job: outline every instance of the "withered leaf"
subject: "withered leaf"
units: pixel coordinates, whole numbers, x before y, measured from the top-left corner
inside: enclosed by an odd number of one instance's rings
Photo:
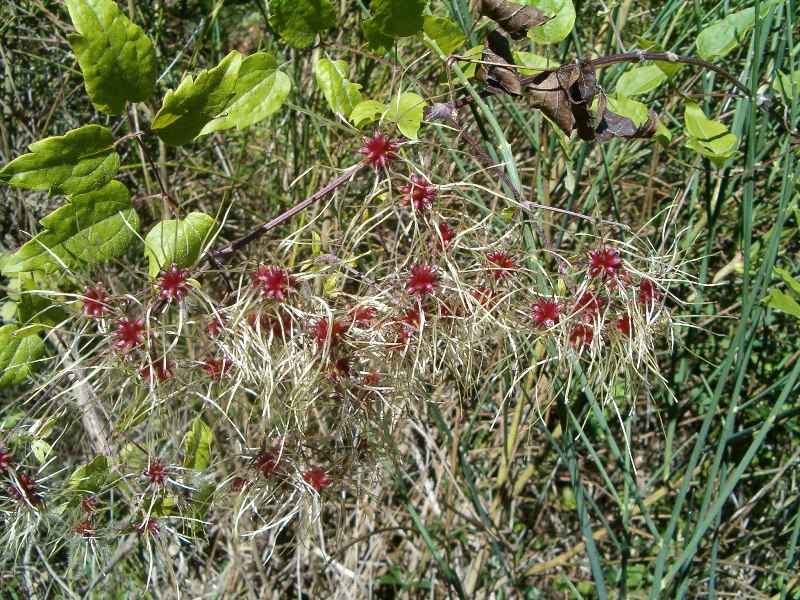
[[[581,139],[592,140],[595,136],[589,112],[589,108],[598,89],[594,70],[586,60],[582,62],[563,65],[556,70],[539,74],[529,84],[531,106],[540,110],[558,126],[568,137],[576,128]]]
[[[552,20],[539,10],[529,6],[522,5],[505,0],[480,0],[480,14],[498,23],[502,28],[508,32],[512,39],[517,40],[525,38],[528,30]]]
[[[582,140],[590,140],[607,141],[615,137],[636,138],[650,138],[654,136],[658,125],[657,114],[651,108],[646,122],[638,128],[631,119],[608,110],[605,95],[597,84],[594,69],[589,61],[580,62],[563,65],[554,71],[541,73],[533,78],[528,85],[531,106],[540,110],[558,126],[568,137],[575,129]],[[589,109],[599,91],[596,123],[593,123]]]
[[[607,110],[605,94],[601,91],[598,99],[597,116],[597,123],[595,130],[596,139],[602,143],[615,137],[634,138],[651,138],[655,135],[658,124],[658,115],[653,109],[649,109],[647,121],[637,128],[632,119]]]
[[[502,65],[515,65],[507,38],[499,30],[494,30],[487,35],[487,46],[482,53],[482,61],[489,64],[479,64],[476,69],[475,78],[488,89],[494,92],[505,92],[514,95],[521,95],[522,89],[516,69]]]

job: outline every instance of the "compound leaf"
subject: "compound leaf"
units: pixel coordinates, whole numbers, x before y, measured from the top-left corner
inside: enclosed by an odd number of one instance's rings
[[[203,213],[194,212],[189,214],[182,220],[167,220],[157,223],[145,237],[145,255],[149,261],[149,273],[151,277],[155,277],[161,269],[166,268],[174,262],[181,268],[187,268],[193,266],[216,224],[214,218]]]
[[[114,147],[114,136],[107,128],[97,125],[88,125],[68,132],[63,136],[49,137],[33,143],[29,146],[30,152],[19,157],[7,164],[0,172],[0,181],[16,187],[37,190],[49,190],[53,194],[79,194],[102,188],[113,178],[119,167],[120,159]]]
[[[271,12],[270,23],[281,36],[285,40],[291,45],[298,48],[303,48],[309,46],[319,33],[330,28],[335,24],[335,13],[332,5],[329,0],[269,0],[269,8]]]
[[[111,115],[120,115],[128,102],[143,101],[151,95],[155,87],[157,72],[156,56],[152,43],[139,26],[131,22],[120,10],[114,0],[65,0],[71,19],[78,33],[69,35],[68,40],[75,54],[83,74],[87,92],[94,107],[101,112]]]
[[[223,111],[223,115],[207,123],[202,129],[201,135],[236,127],[240,131],[268,117],[279,109],[291,90],[291,82],[286,74],[276,70],[277,63],[274,57],[268,53],[260,52],[245,58],[241,64],[233,96]]]
[[[161,108],[154,118],[151,128],[165,143],[174,146],[180,146],[191,142],[201,133],[206,125],[223,112],[235,93],[243,56],[234,50],[222,60],[216,68],[204,70],[194,80],[191,75],[186,77],[175,91],[168,89]]]
[[[34,371],[34,363],[42,356],[44,350],[44,342],[36,335],[18,335],[18,327],[15,323],[0,327],[0,390],[20,383]]]
[[[136,239],[136,232],[139,228],[139,219],[135,210],[131,207],[128,190],[119,181],[111,181],[105,187],[98,190],[70,197],[68,203],[41,219],[41,223],[46,229],[27,242],[9,258],[3,269],[5,275],[36,270],[53,272],[64,267],[71,268],[88,264],[93,264],[121,255]]]

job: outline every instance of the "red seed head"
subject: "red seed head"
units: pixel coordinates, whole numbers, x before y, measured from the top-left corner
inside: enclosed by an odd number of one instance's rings
[[[589,252],[589,277],[593,278],[599,275],[606,277],[615,277],[622,269],[622,263],[619,251],[600,245],[597,249]]]
[[[0,449],[0,472],[4,471],[12,464],[13,460],[13,456],[9,453],[2,449]]]
[[[571,331],[569,339],[572,346],[578,348],[591,346],[594,334],[594,331],[592,327],[588,325],[579,324]]]
[[[606,304],[605,299],[589,291],[585,291],[581,296],[574,304],[574,309],[581,320],[588,324],[592,324],[596,320],[600,318],[602,311]]]
[[[413,308],[406,309],[402,317],[399,318],[399,321],[409,326],[414,330],[419,330],[420,326],[423,322],[424,318],[424,310],[420,303],[416,303]]]
[[[278,470],[278,458],[274,452],[270,450],[266,450],[259,453],[253,460],[253,467],[263,478],[268,479],[272,477]]]
[[[504,250],[496,250],[488,253],[486,257],[490,264],[488,268],[491,275],[495,280],[504,279],[509,279],[513,276],[513,272],[520,267],[515,263],[518,257],[509,253]]]
[[[629,313],[625,313],[618,318],[616,322],[616,326],[619,331],[625,336],[630,337],[633,327],[631,317]]]
[[[216,337],[223,331],[224,327],[223,323],[215,318],[206,326],[206,330],[207,334],[211,337]]]
[[[81,510],[88,514],[94,512],[97,501],[97,498],[93,495],[82,496],[81,503]]]
[[[319,318],[311,328],[311,332],[314,337],[316,343],[321,346],[329,343],[331,347],[335,346],[341,341],[345,328],[345,324],[337,319],[330,321],[326,318]]]
[[[398,158],[396,153],[400,146],[398,141],[391,140],[387,137],[376,131],[371,138],[365,138],[365,144],[358,152],[364,156],[364,162],[371,165],[377,170],[387,168],[390,163]]]
[[[422,298],[429,294],[433,294],[438,284],[438,267],[425,264],[411,266],[409,270],[410,274],[407,281],[407,293],[414,295]]]
[[[317,468],[306,471],[303,475],[303,478],[306,483],[312,487],[315,491],[320,492],[331,484],[332,480],[325,474],[324,470]]]
[[[436,238],[434,242],[434,249],[437,251],[441,251],[452,242],[456,234],[456,232],[443,220],[437,227],[439,235]]]
[[[231,482],[231,491],[238,492],[242,491],[247,484],[247,480],[241,476],[235,476]]]
[[[144,331],[144,318],[140,318],[135,321],[131,321],[128,317],[121,317],[116,324],[116,331],[112,332],[116,340],[115,347],[121,350],[130,350],[142,344],[145,339],[146,335]]]
[[[406,185],[399,187],[399,191],[403,196],[400,202],[401,206],[412,206],[415,211],[422,212],[430,209],[437,196],[436,188],[419,175],[413,174],[410,178],[410,183]]]
[[[109,304],[112,298],[105,292],[103,283],[99,283],[93,287],[86,286],[84,289],[85,294],[83,298],[83,304],[81,311],[90,316],[98,318],[103,317],[105,312],[109,310]]]
[[[366,306],[360,306],[352,308],[348,318],[351,322],[360,326],[368,326],[371,322],[371,321],[377,317],[378,313],[377,308]]]
[[[658,300],[659,296],[658,291],[652,280],[644,278],[640,281],[638,296],[637,298],[639,303],[645,306],[649,306]]]
[[[157,382],[163,382],[170,378],[173,374],[175,364],[173,360],[165,360],[162,358],[154,361],[151,368],[151,364],[146,365],[140,372],[140,377],[146,382],[151,385]]]
[[[253,283],[253,287],[259,289],[263,298],[273,298],[278,302],[284,301],[293,290],[296,280],[293,276],[290,269],[284,270],[276,265],[267,266],[259,265],[256,273],[252,274]]]
[[[153,518],[148,518],[147,520],[137,523],[133,524],[132,526],[135,531],[140,534],[149,534],[154,536],[158,534],[160,529],[160,524],[158,520]]]
[[[176,263],[172,263],[169,269],[159,271],[159,280],[155,283],[160,288],[159,297],[168,301],[176,300],[180,301],[189,290],[189,285],[187,281],[189,273],[188,269],[180,269]]]
[[[8,489],[11,496],[21,503],[26,503],[34,507],[41,505],[43,501],[43,497],[39,490],[34,477],[24,471],[17,476],[15,485]]]
[[[91,517],[89,517],[77,524],[74,529],[76,534],[82,537],[87,538],[95,537],[96,535]]]
[[[230,375],[230,370],[231,366],[229,361],[227,358],[219,359],[212,357],[208,357],[202,365],[202,368],[210,379],[213,381],[219,381],[223,378],[228,378]]]
[[[560,322],[560,313],[563,308],[563,303],[558,302],[553,298],[549,299],[541,298],[532,305],[531,317],[539,328],[550,328]]]
[[[143,471],[143,475],[147,477],[152,484],[161,484],[165,482],[169,472],[168,467],[164,465],[162,461],[158,459],[154,459],[149,464],[147,468]]]

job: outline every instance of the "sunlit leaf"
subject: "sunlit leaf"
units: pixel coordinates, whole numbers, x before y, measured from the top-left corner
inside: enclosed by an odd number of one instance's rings
[[[83,73],[87,94],[96,109],[109,115],[118,115],[122,113],[127,103],[146,100],[153,92],[156,84],[157,68],[155,52],[152,43],[142,30],[124,15],[113,0],[65,0],[72,21],[78,33],[69,35],[68,39]]]
[[[269,0],[268,5],[271,13],[270,18],[270,23],[281,36],[285,40],[294,47],[301,48],[309,46],[320,32],[327,30],[335,24],[335,12],[329,0]]]
[[[347,118],[351,113],[356,105],[362,102],[363,98],[360,92],[361,85],[348,81],[349,67],[345,61],[331,61],[327,59],[321,59],[316,65],[316,79],[333,111]]]
[[[156,115],[151,126],[154,133],[167,144],[177,146],[188,144],[198,136],[209,122],[222,113],[235,93],[242,57],[238,52],[234,51],[227,55],[216,68],[202,71],[194,80],[190,74],[185,78],[176,90],[168,90],[161,108]]]
[[[203,127],[201,134],[235,128],[242,130],[264,119],[277,111],[282,105],[291,90],[290,79],[286,74],[276,70],[277,64],[273,56],[267,53],[259,52],[246,58],[242,61],[234,91],[234,95],[224,109],[221,116],[211,121]]]
[[[145,255],[149,261],[149,272],[151,277],[155,277],[161,269],[169,267],[173,262],[183,269],[193,266],[213,232],[216,224],[214,218],[203,213],[194,212],[189,214],[182,220],[167,220],[157,223],[150,231],[145,238]]]
[[[68,132],[63,136],[49,137],[33,143],[29,146],[30,152],[19,157],[7,164],[0,172],[0,181],[16,187],[37,190],[49,190],[53,194],[79,194],[102,188],[113,178],[119,168],[120,158],[114,147],[114,136],[107,128],[97,125],[88,125]]]
[[[46,229],[25,244],[13,254],[3,268],[5,275],[36,270],[51,272],[67,267],[72,268],[89,264],[95,264],[120,255],[134,243],[139,226],[139,217],[131,205],[127,188],[119,181],[111,181],[104,188],[88,193],[70,197],[68,203],[40,220]]]
[[[44,351],[44,344],[41,338],[36,335],[20,335],[16,324],[10,324],[0,327],[0,390],[20,383],[35,370],[35,363],[42,355]]]

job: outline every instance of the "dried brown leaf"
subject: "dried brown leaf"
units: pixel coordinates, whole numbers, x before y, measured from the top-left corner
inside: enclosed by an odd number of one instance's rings
[[[651,138],[655,135],[658,124],[658,115],[653,109],[649,109],[647,121],[637,128],[632,119],[607,110],[605,94],[601,91],[598,101],[597,114],[597,124],[595,128],[595,136],[598,141],[603,142],[610,140],[616,137],[631,138]]]
[[[540,110],[569,136],[576,128],[581,139],[591,140],[595,137],[590,115],[589,109],[598,88],[594,70],[588,62],[565,64],[554,71],[541,73],[528,85],[531,106]]]
[[[546,23],[551,19],[535,8],[514,3],[507,0],[481,0],[480,7],[480,14],[498,23],[502,28],[508,32],[512,39],[517,40],[526,38],[528,30]]]
[[[499,30],[493,30],[487,37],[487,45],[482,54],[482,62],[490,64],[479,64],[474,77],[488,89],[494,92],[505,92],[514,95],[522,95],[522,89],[516,69],[502,65],[515,65],[507,38]]]

